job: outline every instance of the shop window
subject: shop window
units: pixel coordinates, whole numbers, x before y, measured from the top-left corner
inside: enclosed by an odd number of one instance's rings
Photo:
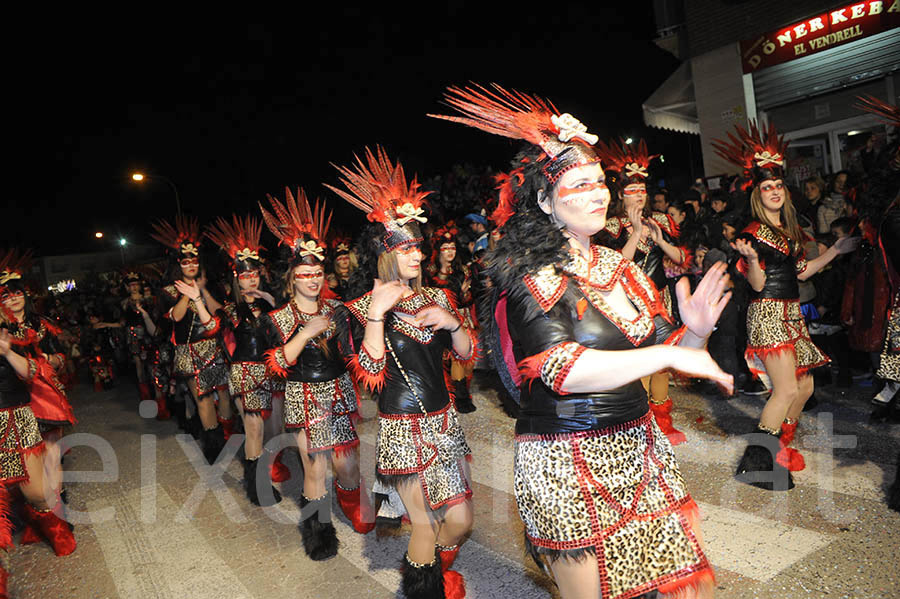
[[[828,134],[824,133],[791,141],[787,150],[787,176],[790,184],[798,188],[805,179],[816,176],[824,177],[830,173],[829,146]]]

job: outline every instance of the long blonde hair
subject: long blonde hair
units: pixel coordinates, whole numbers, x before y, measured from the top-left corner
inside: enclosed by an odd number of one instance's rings
[[[294,294],[294,269],[298,266],[302,265],[313,266],[323,266],[323,277],[324,275],[324,266],[319,262],[310,262],[304,261],[288,268],[284,276],[284,295],[288,298],[288,302],[293,302]],[[316,344],[322,351],[327,358],[331,358],[331,353],[328,346],[327,339],[323,336],[316,338]],[[318,312],[322,306],[321,291],[316,300],[316,311]],[[327,286],[327,281],[323,280],[322,287]]]
[[[396,254],[397,250],[383,252],[378,258],[377,265],[378,278],[383,282],[388,282],[396,280],[401,280]],[[420,268],[418,275],[411,282],[410,287],[417,293],[422,291],[422,273]]]
[[[795,209],[787,186],[784,187],[785,200],[780,210],[781,220],[781,226],[776,225],[767,217],[762,200],[760,186],[756,185],[753,189],[750,198],[751,213],[753,217],[784,236],[790,241],[794,241],[798,244],[802,244],[804,237],[798,221]]]

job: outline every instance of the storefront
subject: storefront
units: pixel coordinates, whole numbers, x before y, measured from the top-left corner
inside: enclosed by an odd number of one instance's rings
[[[662,84],[644,106],[645,121],[648,125],[684,131],[699,131],[707,177],[734,171],[713,153],[710,141],[722,137],[737,124],[745,124],[748,118],[773,123],[791,142],[788,157],[788,177],[794,185],[811,175],[825,176],[840,170],[861,170],[860,149],[885,142],[885,126],[856,107],[856,97],[865,94],[896,104],[900,88],[900,0],[870,0],[835,8],[715,49],[687,60],[693,88],[688,111],[681,105],[681,125],[668,109],[665,120],[658,118],[666,99],[684,97],[684,69]]]

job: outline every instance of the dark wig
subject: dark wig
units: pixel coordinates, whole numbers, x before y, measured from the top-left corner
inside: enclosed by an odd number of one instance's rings
[[[501,184],[500,193],[512,193],[515,210],[502,227],[503,234],[494,249],[488,251],[485,257],[486,275],[501,289],[513,289],[525,274],[532,274],[549,263],[561,267],[568,259],[568,243],[560,225],[553,223],[550,216],[541,209],[538,203],[538,191],[551,195],[552,187],[543,173],[543,164],[539,159],[543,153],[540,147],[529,144],[518,153],[512,164],[513,168],[509,174],[498,177]]]

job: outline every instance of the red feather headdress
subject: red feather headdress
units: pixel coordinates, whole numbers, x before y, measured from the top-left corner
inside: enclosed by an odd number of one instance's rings
[[[314,210],[311,208],[305,191],[299,187],[296,198],[286,186],[285,191],[286,198],[284,204],[272,196],[267,194],[273,213],[268,212],[260,202],[260,207],[264,221],[269,229],[279,240],[279,245],[287,245],[292,251],[292,261],[297,262],[303,258],[312,256],[321,262],[325,260],[327,247],[325,241],[332,217],[330,212],[326,215],[326,205],[317,199]]]
[[[329,245],[334,256],[349,254],[352,248],[352,239],[348,235],[341,233],[333,234],[332,240],[331,238]]]
[[[743,170],[743,174],[751,179],[754,185],[758,185],[762,181],[768,179],[783,179],[786,159],[785,155],[788,143],[784,141],[783,136],[779,136],[772,122],[765,131],[758,128],[756,121],[751,121],[749,131],[742,126],[736,125],[736,135],[728,133],[728,140],[713,140],[712,144],[716,153],[725,160],[738,166]]]
[[[352,205],[365,212],[369,221],[382,223],[386,229],[379,248],[383,251],[390,251],[405,244],[418,243],[423,240],[417,224],[427,222],[423,208],[424,200],[431,192],[421,191],[416,176],[408,184],[402,163],[392,164],[383,147],[376,146],[375,154],[367,147],[365,153],[365,162],[356,155],[353,168],[333,165],[341,175],[340,180],[348,192],[327,184],[328,188]]]
[[[861,110],[875,114],[884,122],[895,127],[900,127],[900,108],[887,103],[871,95],[857,96],[857,103],[853,106]]]
[[[496,84],[491,84],[491,88],[476,84],[469,87],[449,86],[444,95],[444,101],[464,115],[452,116],[432,114],[427,116],[455,122],[508,138],[520,139],[540,147],[543,152],[538,159],[541,163],[541,172],[549,183],[555,184],[563,174],[571,168],[600,162],[592,146],[598,142],[597,136],[587,132],[587,127],[569,113],[560,114],[551,101],[513,90],[509,91]],[[490,218],[501,227],[515,211],[515,196],[512,183],[522,184],[524,168],[519,167],[505,175],[498,176],[499,204]]]
[[[457,238],[459,231],[454,221],[451,220],[434,232],[431,243],[432,251],[431,262],[436,262],[438,254],[441,250],[441,245],[449,243],[458,244]]]
[[[207,227],[205,235],[226,252],[231,259],[234,268],[250,269],[257,268],[251,261],[259,262],[261,246],[259,241],[262,230],[262,223],[258,218],[248,215],[242,219],[234,214],[230,223],[222,217],[217,218],[215,222]]]
[[[199,223],[196,217],[189,217],[179,214],[176,218],[174,228],[168,221],[162,220],[152,224],[155,233],[150,234],[152,238],[175,251],[181,257],[199,257],[199,248],[201,244],[201,239]]]
[[[13,248],[7,251],[0,252],[0,290],[5,289],[10,282],[15,281],[21,282],[23,278],[30,268],[33,255],[31,250],[21,253],[17,248]]]
[[[492,90],[474,83],[471,87],[449,86],[444,95],[444,101],[464,115],[463,117],[431,114],[427,116],[459,123],[501,136],[523,140],[540,147],[545,153],[543,172],[548,181],[555,183],[564,172],[573,167],[597,162],[596,154],[590,147],[597,143],[598,137],[587,132],[587,127],[569,113],[560,114],[551,101],[512,90],[508,91],[497,84],[491,84]]]
[[[630,183],[644,183],[650,175],[648,171],[650,162],[659,155],[649,155],[646,143],[643,139],[638,143],[626,144],[621,138],[617,141],[611,140],[608,145],[602,141],[599,142],[596,150],[605,168],[618,172],[620,184],[624,186]]]

